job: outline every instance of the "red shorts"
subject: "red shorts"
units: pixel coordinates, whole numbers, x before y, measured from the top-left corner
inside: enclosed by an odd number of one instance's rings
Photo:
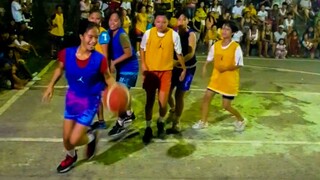
[[[154,91],[157,89],[162,92],[166,92],[168,93],[170,92],[172,73],[171,69],[170,71],[146,71],[144,75],[145,75],[145,78],[143,84],[143,88],[147,91]]]

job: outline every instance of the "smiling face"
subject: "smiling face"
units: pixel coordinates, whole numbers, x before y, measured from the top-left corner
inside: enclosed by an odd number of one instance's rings
[[[120,28],[122,23],[121,22],[119,15],[116,13],[112,13],[109,19],[109,29],[113,31],[118,29]]]
[[[89,15],[88,20],[91,22],[93,22],[99,25],[100,25],[101,21],[101,14],[98,12],[93,12]]]
[[[81,42],[81,46],[83,46],[86,50],[90,51],[93,50],[98,41],[98,39],[99,29],[97,27],[93,27],[89,29],[82,35],[80,35]]]

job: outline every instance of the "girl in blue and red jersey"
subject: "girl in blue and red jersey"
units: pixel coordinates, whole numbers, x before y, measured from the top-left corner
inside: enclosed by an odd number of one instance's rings
[[[124,84],[128,89],[135,86],[137,80],[139,68],[138,58],[137,58],[135,50],[132,46],[128,35],[122,27],[123,22],[123,18],[121,11],[115,11],[110,14],[109,21],[109,30],[108,30],[110,38],[110,42],[108,47],[109,49],[109,57],[111,58],[111,62],[110,69],[112,73],[116,71],[116,78],[117,82]],[[116,136],[122,134],[132,122],[136,118],[129,104],[127,112],[121,113],[115,125],[108,134],[111,136]]]
[[[105,56],[94,50],[95,45],[97,44],[99,32],[99,26],[94,23],[87,21],[81,21],[79,29],[79,34],[81,41],[80,46],[76,47],[67,48],[61,51],[58,56],[59,62],[49,85],[43,96],[43,101],[48,101],[53,97],[54,86],[62,75],[64,70],[69,87],[66,94],[64,119],[63,130],[63,140],[64,146],[67,152],[66,158],[61,162],[57,168],[58,173],[68,172],[74,165],[77,160],[77,154],[74,147],[87,144],[87,159],[93,158],[96,147],[97,140],[96,137],[96,131],[92,130],[88,130],[98,109],[101,99],[101,94],[107,83],[108,87],[112,86],[115,82],[109,71],[108,64]]]

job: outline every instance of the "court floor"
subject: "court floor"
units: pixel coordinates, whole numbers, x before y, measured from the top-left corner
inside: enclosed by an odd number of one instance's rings
[[[55,168],[64,156],[64,150],[62,144],[62,123],[64,104],[64,94],[67,88],[66,81],[62,78],[56,86],[54,97],[50,104],[41,104],[41,96],[53,73],[54,62],[42,72],[42,80],[31,84],[25,90],[6,92],[0,95],[3,103],[0,107],[0,179],[160,179],[311,179],[320,179],[320,149],[320,90],[320,61],[316,60],[289,59],[285,60],[268,60],[249,58],[244,61],[245,65],[241,70],[240,78],[241,82],[239,95],[233,102],[234,106],[248,119],[246,131],[240,134],[233,131],[232,123],[235,119],[221,108],[221,97],[216,96],[211,104],[209,118],[210,123],[207,129],[196,131],[190,128],[200,117],[200,107],[202,99],[210,74],[205,77],[200,76],[205,57],[200,55],[196,73],[192,86],[185,99],[185,107],[181,120],[183,132],[181,136],[168,136],[166,140],[156,140],[146,147],[141,140],[145,126],[144,115],[145,94],[141,87],[141,79],[138,80],[137,86],[131,90],[133,101],[133,108],[137,117],[127,137],[119,141],[111,142],[107,134],[108,130],[104,130],[99,133],[100,140],[96,157],[91,162],[84,161],[83,148],[78,150],[80,159],[74,170],[61,176],[55,172]],[[116,119],[106,112],[105,115],[110,129]],[[156,104],[154,111],[154,123],[158,116]],[[155,123],[152,124],[156,133]]]

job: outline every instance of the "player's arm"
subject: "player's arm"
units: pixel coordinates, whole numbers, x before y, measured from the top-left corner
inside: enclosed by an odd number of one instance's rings
[[[62,75],[64,68],[64,63],[60,61],[59,61],[57,66],[52,77],[50,82],[49,85],[48,85],[46,90],[43,95],[42,100],[44,102],[49,102],[51,99],[53,95],[54,90],[54,86],[58,81]]]
[[[110,87],[115,84],[116,81],[115,80],[111,74],[109,68],[108,63],[106,58],[104,57],[101,62],[100,69],[100,73],[102,73],[104,77],[105,82],[108,86],[109,87]]]
[[[99,36],[99,43],[102,49],[102,52],[103,54],[106,58],[108,61],[108,45],[110,41],[110,37],[107,31],[102,31]]]
[[[120,36],[120,43],[123,49],[123,55],[122,55],[116,59],[111,62],[115,65],[122,62],[126,60],[132,56],[132,49],[129,37],[126,33],[122,33]]]
[[[147,30],[145,34],[144,32],[140,46],[140,51],[141,67],[142,73],[143,75],[145,71],[148,71],[148,69],[146,65],[145,59],[145,55],[146,45],[150,31],[151,30]]]
[[[232,71],[238,69],[243,66],[243,53],[240,46],[238,46],[235,51],[235,65],[229,68],[228,71]]]
[[[189,53],[184,56],[184,61],[186,62],[188,61],[194,56],[196,47],[196,36],[194,32],[191,32],[189,37],[188,40],[188,45],[189,47],[188,52]]]
[[[181,44],[180,37],[177,32],[173,31],[173,35],[174,49],[177,55],[178,61],[181,66],[182,70],[182,71],[179,78],[180,81],[183,81],[185,77],[186,73],[186,69],[185,62],[184,58],[182,54],[182,49]]]
[[[202,71],[202,76],[205,77],[207,72],[207,65],[213,61],[214,59],[214,44],[210,47],[206,62],[205,63],[203,66]]]

